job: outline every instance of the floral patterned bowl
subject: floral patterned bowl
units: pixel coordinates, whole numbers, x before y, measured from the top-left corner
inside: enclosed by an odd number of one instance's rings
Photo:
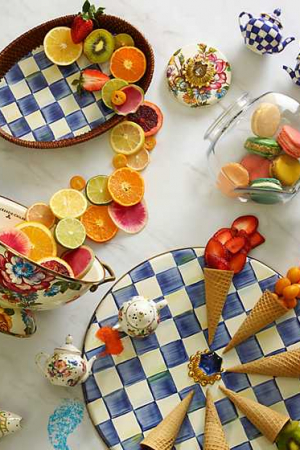
[[[21,337],[26,337],[32,335],[36,329],[35,321],[32,311],[49,310],[78,299],[88,291],[94,292],[99,285],[115,280],[115,276],[111,268],[96,258],[92,267],[83,279],[74,279],[60,275],[53,271],[44,268],[38,264],[34,263],[5,245],[0,244],[0,331]],[[11,227],[25,219],[26,207],[0,196],[0,227]]]

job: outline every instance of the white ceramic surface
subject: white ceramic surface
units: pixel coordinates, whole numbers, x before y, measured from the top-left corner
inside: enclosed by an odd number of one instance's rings
[[[262,9],[261,2],[222,0],[204,3],[194,0],[184,2],[168,0],[126,0],[104,1],[100,4],[106,6],[109,13],[123,17],[141,30],[153,45],[156,58],[156,67],[153,81],[147,96],[149,100],[158,103],[165,115],[164,127],[158,136],[158,144],[152,155],[152,161],[145,173],[147,202],[149,209],[149,222],[142,234],[131,236],[121,233],[111,242],[105,245],[93,246],[99,257],[113,267],[118,277],[142,261],[154,255],[173,248],[205,244],[214,230],[230,224],[240,214],[254,213],[260,218],[260,231],[267,237],[267,242],[251,254],[280,272],[300,262],[300,238],[299,234],[300,196],[284,206],[244,205],[222,197],[212,185],[206,162],[206,143],[202,140],[205,131],[222,110],[247,89],[254,95],[271,90],[284,93],[300,100],[300,91],[282,69],[282,64],[293,65],[298,52],[299,28],[295,18],[300,12],[300,3],[288,2],[284,5],[272,0],[265,0],[263,9],[268,12],[282,5],[285,36],[297,36],[296,42],[291,44],[279,55],[260,57],[246,48],[239,30],[238,15],[244,9],[258,15]],[[0,335],[0,363],[2,368],[0,392],[2,409],[17,411],[24,419],[24,427],[21,433],[5,438],[1,443],[1,450],[21,449],[26,450],[53,450],[46,433],[49,416],[64,398],[82,398],[81,388],[59,389],[45,382],[35,366],[34,357],[41,349],[58,347],[65,337],[66,323],[77,344],[83,341],[85,329],[101,297],[109,287],[104,286],[95,294],[87,294],[82,301],[72,303],[61,309],[38,314],[38,332],[27,341]],[[78,173],[86,177],[110,172],[112,155],[106,134],[80,146],[52,152],[19,148],[0,140],[0,193],[24,204],[48,200],[55,190],[66,186],[71,176]],[[171,54],[178,48],[197,40],[212,43],[226,54],[232,66],[232,84],[228,94],[221,102],[213,107],[193,110],[182,106],[174,100],[166,87],[165,68]],[[8,2],[1,0],[0,29],[0,47],[3,48],[22,33],[43,21],[81,10],[81,0],[68,1],[64,0],[12,0]],[[105,450],[86,414],[84,422],[67,441],[71,450]]]

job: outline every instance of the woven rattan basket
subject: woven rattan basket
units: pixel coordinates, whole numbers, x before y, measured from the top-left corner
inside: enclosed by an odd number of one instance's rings
[[[69,15],[49,21],[27,32],[8,45],[0,54],[0,82],[10,69],[24,57],[29,53],[42,45],[45,36],[50,29],[59,26],[71,26],[73,20],[75,16]],[[114,34],[123,33],[128,33],[133,37],[136,46],[145,54],[147,61],[147,67],[146,72],[142,79],[137,83],[146,92],[151,82],[154,70],[154,55],[151,46],[141,33],[134,27],[124,20],[114,16],[104,15],[101,18],[101,27],[109,31]],[[125,118],[115,115],[105,122],[93,129],[81,135],[65,139],[46,141],[31,141],[12,136],[0,127],[0,136],[9,141],[18,145],[33,148],[49,149],[70,146],[84,142],[102,134]]]

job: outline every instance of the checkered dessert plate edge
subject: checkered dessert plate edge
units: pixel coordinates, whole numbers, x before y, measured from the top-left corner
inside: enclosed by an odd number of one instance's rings
[[[19,145],[35,148],[55,148],[68,146],[88,140],[105,132],[123,119],[106,106],[102,100],[101,92],[86,92],[79,96],[71,82],[79,78],[82,69],[97,69],[110,76],[109,62],[100,65],[92,64],[83,54],[76,63],[68,66],[58,66],[52,63],[46,56],[42,45],[44,37],[48,31],[56,26],[71,26],[74,16],[66,16],[45,23],[29,31],[15,40],[0,53],[0,136]],[[150,45],[140,32],[134,27],[122,19],[104,14],[101,18],[101,26],[114,34],[124,32],[128,33],[133,37],[137,47],[143,51],[147,59],[147,67],[145,75],[138,83],[146,92],[151,82],[154,69],[154,56]]]
[[[140,450],[139,442],[193,389],[195,394],[175,444],[176,450],[194,450],[203,448],[206,389],[195,383],[188,375],[187,364],[191,355],[208,347],[208,339],[203,270],[204,264],[203,247],[179,249],[156,256],[142,263],[120,278],[104,297],[92,318],[86,334],[83,353],[88,360],[105,349],[95,335],[99,327],[116,325],[119,306],[136,294],[157,301],[168,299],[168,306],[161,310],[161,323],[154,334],[144,339],[132,339],[122,333],[124,350],[121,355],[100,357],[94,364],[93,373],[83,386],[84,396],[91,419],[100,436],[111,450]],[[269,443],[218,388],[220,384],[287,415],[294,420],[300,420],[300,379],[272,378],[266,376],[231,373],[224,372],[221,380],[212,387],[214,399],[231,450],[271,450],[277,446]],[[265,289],[272,290],[279,276],[273,269],[252,258],[248,258],[246,265],[241,273],[234,276],[214,341],[210,348],[222,356],[222,351]],[[225,368],[298,347],[300,339],[299,307],[224,355],[223,364]]]

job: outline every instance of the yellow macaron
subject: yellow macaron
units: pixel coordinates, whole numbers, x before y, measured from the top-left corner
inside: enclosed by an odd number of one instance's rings
[[[284,154],[276,158],[273,162],[270,169],[271,175],[276,178],[285,186],[291,186],[295,184],[299,180],[300,176],[300,162],[296,159],[288,155]]]

